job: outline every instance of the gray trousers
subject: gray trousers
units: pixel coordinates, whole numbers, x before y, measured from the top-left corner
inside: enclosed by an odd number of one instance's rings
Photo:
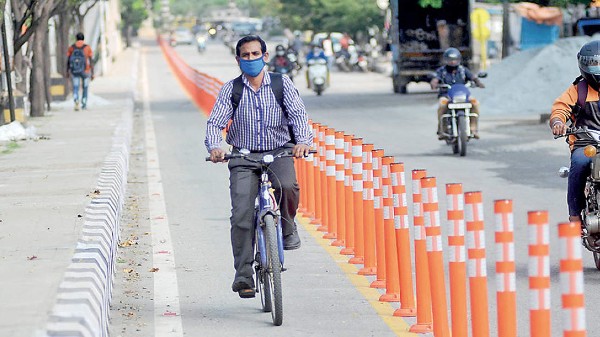
[[[231,224],[231,238],[234,261],[234,267],[236,271],[234,283],[241,281],[253,287],[252,275],[253,275],[252,263],[254,259],[253,252],[254,222],[255,199],[257,195],[260,181],[260,166],[244,159],[240,158],[230,160],[228,165],[230,172],[230,194],[232,207]],[[278,158],[270,165],[269,178],[275,191],[275,197],[281,210],[282,220],[282,230],[284,236],[293,233],[296,228],[294,221],[299,201],[299,188],[296,177],[293,158],[287,157],[285,158]],[[249,156],[259,158],[268,153],[277,153],[290,146],[286,144],[286,147],[263,153],[253,153]]]

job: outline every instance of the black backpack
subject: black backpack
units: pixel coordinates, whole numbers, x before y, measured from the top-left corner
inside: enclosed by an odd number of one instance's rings
[[[86,65],[86,58],[84,50],[86,46],[85,44],[81,47],[77,47],[73,44],[73,50],[69,58],[69,70],[72,75],[81,75],[85,73]]]
[[[269,72],[270,77],[271,81],[271,89],[273,92],[277,101],[283,112],[285,117],[289,120],[287,110],[283,102],[284,94],[282,74],[278,73]],[[242,78],[243,74],[234,79],[231,100],[233,109],[232,120],[233,120],[243,93],[244,88],[244,84]],[[288,130],[290,135],[291,141],[289,142],[296,144],[295,136],[294,135],[292,126],[288,124]]]

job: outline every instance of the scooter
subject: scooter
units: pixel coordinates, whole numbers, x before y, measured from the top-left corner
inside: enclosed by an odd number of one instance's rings
[[[327,60],[320,58],[312,58],[307,63],[308,67],[307,67],[309,87],[315,92],[319,97],[328,85],[328,73]]]

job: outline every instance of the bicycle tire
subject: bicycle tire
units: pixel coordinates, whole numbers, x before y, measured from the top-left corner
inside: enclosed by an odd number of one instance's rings
[[[457,141],[459,145],[459,155],[461,156],[465,156],[467,152],[467,143],[468,139],[467,126],[466,118],[463,116],[458,116],[458,137]]]
[[[281,269],[277,236],[277,230],[274,217],[270,214],[266,214],[264,217],[265,240],[267,253],[267,262],[268,268],[266,273],[269,283],[272,307],[271,314],[274,326],[280,326],[283,322],[283,311]]]
[[[257,229],[255,232],[255,261],[257,265],[255,272],[256,276],[256,282],[261,300],[262,308],[263,312],[271,312],[272,308],[271,289],[268,277],[267,266],[261,264],[261,254],[258,246],[259,244],[259,233]]]

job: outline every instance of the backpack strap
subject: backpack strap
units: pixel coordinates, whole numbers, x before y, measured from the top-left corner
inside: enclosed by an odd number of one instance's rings
[[[578,104],[580,108],[585,108],[585,106],[588,90],[588,85],[586,81],[582,78],[577,84],[577,91],[578,95],[577,104]]]
[[[273,92],[277,101],[283,112],[287,119],[288,115],[287,110],[283,102],[284,91],[283,84],[282,74],[278,73],[269,72],[269,73],[271,80],[271,89]]]
[[[234,116],[239,105],[239,103],[243,94],[244,84],[242,78],[242,74],[234,79],[231,100],[233,109],[232,120]]]

